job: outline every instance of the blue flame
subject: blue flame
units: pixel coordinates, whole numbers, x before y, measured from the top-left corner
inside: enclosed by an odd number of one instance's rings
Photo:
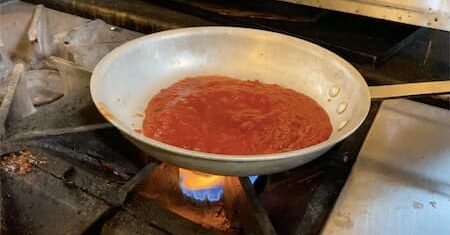
[[[254,184],[256,180],[257,180],[259,176],[257,175],[255,176],[249,176],[249,181],[250,179],[251,184]]]
[[[186,188],[183,184],[183,179],[181,179],[179,184],[182,191],[184,195],[190,198],[192,198],[198,201],[203,201],[216,202],[220,200],[221,199],[224,192],[224,185],[222,184],[216,185],[210,188],[204,189],[194,190]],[[253,184],[259,176],[249,176],[249,181]]]
[[[213,187],[206,189],[193,190],[185,188],[181,182],[180,186],[184,195],[199,201],[203,201],[216,202],[220,200],[223,194],[224,190],[224,189],[223,185],[217,185]]]

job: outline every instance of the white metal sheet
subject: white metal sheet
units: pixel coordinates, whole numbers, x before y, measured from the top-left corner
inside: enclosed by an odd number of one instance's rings
[[[293,3],[326,9],[344,12],[392,21],[420,26],[450,31],[450,0],[279,0]]]
[[[407,100],[393,100],[384,102],[374,122],[346,184],[322,232],[323,235],[340,234],[389,235],[406,234],[410,235],[421,234],[445,235],[450,234],[450,111]]]

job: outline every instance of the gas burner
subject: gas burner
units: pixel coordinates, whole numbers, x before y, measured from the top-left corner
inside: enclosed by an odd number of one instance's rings
[[[215,202],[219,201],[222,197],[224,190],[224,183],[225,177],[223,176],[212,175],[199,172],[192,171],[179,168],[179,184],[182,191],[184,195],[191,198],[195,200],[202,201]]]
[[[183,169],[179,168],[179,184],[182,191],[184,195],[195,200],[200,201],[216,202],[220,200],[224,192],[225,176],[212,175],[204,173]],[[258,176],[250,176],[249,179],[252,184],[258,179]]]
[[[248,177],[217,176],[178,168],[168,164],[162,163],[153,170],[143,184],[138,187],[135,192],[143,202],[150,200],[176,214],[192,222],[212,230],[232,234],[239,234],[243,231],[250,231],[253,229],[262,229],[260,223],[274,231],[274,230],[261,204],[257,199],[257,195]]]

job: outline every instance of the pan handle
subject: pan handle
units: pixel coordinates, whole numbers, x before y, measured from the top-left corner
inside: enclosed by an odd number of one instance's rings
[[[391,99],[403,97],[423,95],[437,94],[441,94],[450,93],[450,80],[448,81],[421,82],[416,83],[412,83],[392,85],[370,86],[369,89],[372,99],[375,100]]]

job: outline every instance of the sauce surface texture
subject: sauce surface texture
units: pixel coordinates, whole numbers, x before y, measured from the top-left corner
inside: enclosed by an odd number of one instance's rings
[[[203,76],[186,78],[161,91],[151,99],[146,109],[143,124],[143,135],[164,143],[187,149],[211,153],[238,155],[269,154],[296,150],[317,144],[328,139],[332,131],[332,127],[329,117],[323,108],[312,99],[305,95],[290,89],[283,88],[277,85],[267,84],[256,81],[246,81],[220,76]]]

